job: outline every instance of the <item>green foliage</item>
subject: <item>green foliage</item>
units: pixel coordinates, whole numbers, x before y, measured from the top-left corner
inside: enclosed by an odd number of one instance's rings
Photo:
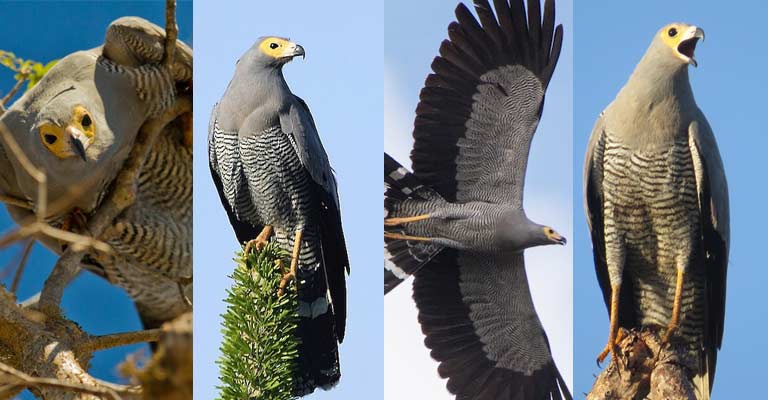
[[[298,318],[295,286],[289,285],[284,295],[278,297],[277,292],[284,271],[275,262],[285,256],[273,242],[257,254],[252,253],[244,257],[240,252],[235,260],[238,264],[231,277],[234,281],[232,288],[227,291],[227,310],[223,316],[223,342],[221,346],[222,355],[218,362],[223,385],[219,387],[221,400],[284,400],[293,399],[294,375],[298,342],[295,331]]]
[[[1,65],[17,73],[14,77],[17,81],[21,81],[28,80],[27,90],[31,89],[34,85],[38,83],[47,72],[55,65],[58,60],[51,61],[46,64],[30,60],[25,60],[14,55],[14,53],[0,50],[0,65]]]

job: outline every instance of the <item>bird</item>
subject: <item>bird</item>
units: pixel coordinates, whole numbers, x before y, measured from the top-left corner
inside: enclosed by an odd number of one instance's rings
[[[563,25],[555,26],[555,1],[545,0],[543,12],[538,0],[527,1],[527,15],[522,1],[494,1],[496,15],[487,0],[473,2],[480,22],[462,2],[454,9],[457,20],[448,26],[448,39],[443,41],[419,97],[413,134],[415,142],[411,154],[413,173],[385,153],[384,158],[385,202],[385,294],[413,274],[413,294],[426,346],[431,349],[431,356],[439,362],[438,373],[447,380],[447,389],[459,399],[568,399],[572,397],[552,358],[550,346],[533,304],[525,271],[524,249],[538,245],[564,245],[567,239],[551,228],[529,220],[523,208],[523,188],[530,145],[543,111],[544,96],[558,60],[563,40]]]
[[[192,51],[185,43],[177,41],[175,62],[169,69],[159,64],[163,56],[165,31],[148,21],[137,17],[122,17],[108,25],[104,45],[93,49],[75,52],[62,58],[38,83],[11,106],[1,119],[25,155],[47,175],[48,198],[53,206],[46,217],[54,225],[87,234],[86,227],[68,223],[78,216],[86,219],[95,212],[109,193],[115,177],[122,168],[142,124],[168,108],[178,94],[191,95]],[[191,309],[192,248],[192,156],[186,115],[167,125],[147,156],[138,179],[136,200],[109,225],[99,238],[114,250],[108,254],[90,250],[84,255],[81,266],[125,290],[133,300],[145,329],[155,328]],[[10,150],[0,150],[0,165],[10,167],[3,169],[0,192],[32,202],[36,201],[36,186]],[[8,212],[17,223],[24,224],[33,217],[32,210],[8,205]],[[56,253],[63,254],[67,246],[50,237],[40,237],[40,241]]]
[[[726,278],[730,237],[728,188],[723,164],[712,129],[696,103],[689,79],[689,66],[698,66],[694,53],[698,42],[704,39],[704,31],[699,27],[683,23],[672,23],[657,31],[646,52],[617,96],[599,116],[592,131],[585,158],[584,177],[584,202],[591,235],[596,273],[610,317],[608,343],[597,359],[601,363],[609,353],[614,361],[620,329],[656,327],[663,331],[662,343],[678,342],[684,344],[695,363],[692,373],[697,399],[709,399],[714,378],[717,354],[722,342],[725,310]]]
[[[209,163],[213,180],[238,241],[246,244],[245,252],[259,251],[273,235],[280,247],[291,255],[290,267],[280,282],[280,291],[275,295],[282,295],[289,282],[296,281],[299,306],[297,335],[300,339],[295,393],[301,396],[317,388],[330,389],[340,378],[338,346],[344,339],[346,314],[346,275],[349,271],[349,262],[342,226],[336,180],[307,103],[291,92],[283,75],[283,66],[296,57],[305,55],[304,47],[283,37],[267,36],[258,39],[238,60],[233,77],[221,99],[213,108],[209,126]]]

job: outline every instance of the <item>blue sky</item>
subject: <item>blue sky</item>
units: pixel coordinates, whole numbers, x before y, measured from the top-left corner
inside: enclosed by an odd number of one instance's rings
[[[387,0],[385,7],[385,134],[384,149],[406,166],[410,166],[409,154],[412,144],[413,119],[419,93],[442,40],[447,37],[447,25],[455,18],[453,12],[458,2],[451,0]],[[552,226],[570,240],[572,232],[572,179],[569,173],[572,162],[572,90],[573,24],[571,1],[559,0],[557,6],[557,21],[564,24],[565,36],[562,54],[548,91],[542,119],[532,145],[526,181],[525,206],[528,215],[532,220]],[[385,297],[384,336],[385,362],[384,380],[386,399],[420,398],[452,399],[437,373],[437,363],[430,358],[428,349],[424,346],[409,279]],[[549,337],[557,364],[569,385],[572,381],[572,246],[547,246],[526,251],[527,271],[536,308]]]
[[[100,2],[33,3],[23,2],[3,2],[0,17],[0,49],[13,52],[20,57],[45,62],[62,57],[74,51],[92,48],[103,43],[103,35],[109,23],[116,18],[127,15],[141,16],[164,27],[164,2],[145,2],[112,2],[107,8]],[[122,290],[89,273],[85,272],[66,289],[63,304],[64,314],[78,323],[88,332],[94,334],[104,334],[142,329],[132,303]],[[51,252],[36,244],[17,294],[21,300],[38,293],[56,260]],[[90,371],[97,377],[114,381],[119,379],[116,366],[128,354],[142,347],[137,345],[100,352],[92,359]],[[191,23],[191,2],[179,2],[177,19],[180,27],[180,38],[192,46]],[[13,276],[6,276],[6,265],[15,262],[21,250],[20,246],[0,250],[0,283],[9,286]],[[2,68],[0,72],[0,94],[5,95],[14,84],[13,74]],[[0,232],[6,232],[13,226],[4,208],[0,206]],[[26,392],[21,398],[26,399],[34,398]]]
[[[765,327],[761,296],[768,274],[762,260],[763,216],[765,190],[760,178],[763,168],[755,166],[763,159],[766,146],[765,97],[761,91],[768,86],[764,69],[768,57],[764,51],[764,22],[767,9],[764,2],[747,0],[728,5],[722,2],[680,1],[675,2],[648,0],[643,2],[579,1],[576,10],[576,28],[574,150],[574,215],[576,236],[574,241],[575,339],[576,396],[580,398],[589,390],[598,371],[594,359],[605,344],[608,331],[608,315],[603,303],[593,268],[591,245],[582,208],[581,177],[583,156],[588,138],[597,115],[615,96],[645,51],[656,31],[669,22],[681,21],[699,26],[706,31],[706,40],[697,47],[698,68],[691,68],[690,77],[697,102],[714,130],[724,162],[729,183],[731,206],[731,249],[723,346],[719,353],[713,398],[751,398],[755,395],[745,382],[764,379],[763,363],[768,351],[763,346],[756,346],[754,333]]]
[[[382,391],[382,312],[380,259],[380,185],[383,94],[381,82],[383,74],[382,46],[383,18],[382,2],[337,1],[331,4],[296,0],[275,2],[234,1],[223,3],[205,1],[195,2],[195,147],[194,192],[195,222],[195,396],[202,399],[216,398],[219,372],[215,361],[219,356],[221,314],[225,312],[225,291],[233,283],[228,277],[234,267],[232,260],[238,244],[211,180],[206,153],[208,119],[213,104],[220,99],[234,71],[235,62],[260,36],[271,35],[288,37],[305,47],[307,59],[297,59],[285,66],[284,72],[291,89],[308,103],[338,180],[343,221],[352,270],[348,282],[349,311],[346,338],[340,349],[342,378],[338,386],[330,392],[318,391],[307,399],[344,399],[377,398]]]

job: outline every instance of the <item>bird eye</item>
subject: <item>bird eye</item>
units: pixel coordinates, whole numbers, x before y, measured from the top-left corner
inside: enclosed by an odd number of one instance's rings
[[[271,48],[269,49],[275,49],[279,47],[279,45],[278,44],[273,42],[274,43],[270,43],[269,47]]]
[[[676,28],[673,27],[668,30],[668,35],[671,37],[675,37],[677,34],[678,33]]]
[[[83,128],[89,128],[87,127],[91,126],[92,122],[91,118],[87,114],[83,116],[81,120],[81,124]]]
[[[57,140],[57,138],[55,135],[49,134],[45,134],[44,137],[45,142],[50,145],[54,144]]]

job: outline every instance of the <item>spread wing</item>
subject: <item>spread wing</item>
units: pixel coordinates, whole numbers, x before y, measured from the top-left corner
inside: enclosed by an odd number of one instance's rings
[[[689,128],[689,143],[696,174],[697,188],[702,219],[702,233],[706,275],[706,321],[707,329],[705,340],[710,388],[714,379],[717,350],[721,347],[724,324],[727,269],[730,239],[729,218],[729,201],[728,188],[723,165],[715,138],[704,116],[700,115],[699,122],[693,122]]]
[[[349,263],[341,221],[339,201],[335,178],[309,109],[306,103],[295,95],[294,100],[288,109],[280,114],[280,123],[282,131],[289,136],[302,164],[306,168],[315,184],[315,188],[320,195],[321,234],[324,263],[336,321],[337,334],[340,341],[344,339],[346,308],[346,283],[345,272],[349,272]]]
[[[413,297],[419,310],[419,321],[426,336],[425,343],[431,350],[431,356],[440,362],[439,371],[441,377],[448,378],[448,389],[460,399],[516,399],[531,400],[572,398],[552,359],[548,342],[533,305],[529,289],[522,255],[479,255],[445,249],[415,274]]]
[[[538,0],[528,0],[527,14],[521,1],[495,0],[496,17],[487,0],[476,0],[475,5],[480,23],[462,3],[456,9],[457,21],[448,25],[449,38],[441,44],[439,56],[432,63],[433,73],[427,77],[416,112],[414,133],[415,143],[411,155],[415,175],[424,183],[434,188],[450,202],[481,201],[508,204],[522,208],[523,188],[529,148],[543,108],[544,94],[557,62],[562,44],[562,26],[554,26],[555,15],[554,0],[545,0],[543,22]]]

